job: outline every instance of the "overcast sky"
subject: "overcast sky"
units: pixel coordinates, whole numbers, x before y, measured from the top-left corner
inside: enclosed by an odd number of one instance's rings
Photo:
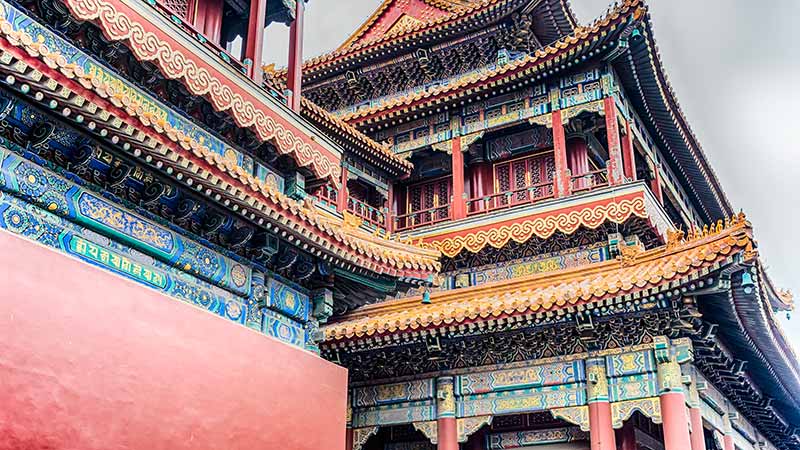
[[[743,209],[753,224],[761,255],[775,284],[792,290],[800,298],[800,280],[798,276],[800,249],[800,157],[796,108],[800,109],[800,28],[796,23],[800,15],[800,0],[649,0],[655,35],[672,84],[683,110],[700,141],[735,209]],[[305,42],[306,58],[333,50],[351,34],[379,5],[382,0],[311,0],[307,7]],[[268,60],[285,67],[288,32],[284,26],[272,25],[267,34]],[[610,2],[603,0],[572,0],[573,8],[583,24],[604,13]],[[784,322],[784,328],[791,336],[796,348],[800,348],[800,312],[798,317]]]

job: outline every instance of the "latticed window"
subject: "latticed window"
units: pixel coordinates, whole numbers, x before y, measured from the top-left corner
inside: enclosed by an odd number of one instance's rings
[[[193,15],[194,5],[194,0],[160,0],[161,4],[170,10],[179,17],[187,21],[191,21]]]
[[[509,201],[514,204],[547,197],[553,194],[552,186],[554,169],[554,158],[552,153],[523,158],[495,165],[496,193],[507,193],[508,195],[498,199],[499,203],[506,205]]]
[[[451,193],[451,185],[449,177],[422,183],[409,187],[408,210],[409,214],[422,213],[414,215],[415,223],[423,223],[437,221],[447,219],[449,215],[449,205]]]

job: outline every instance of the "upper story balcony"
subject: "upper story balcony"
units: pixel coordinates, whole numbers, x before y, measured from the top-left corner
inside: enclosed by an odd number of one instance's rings
[[[617,114],[614,98],[600,101],[604,110],[602,115],[588,113],[574,117],[568,128],[557,110],[549,127],[520,125],[512,129],[499,130],[484,139],[484,134],[457,137],[418,156],[417,180],[395,187],[390,222],[391,231],[437,245],[443,242],[488,241],[502,229],[517,234],[519,239],[532,233],[544,238],[556,231],[568,233],[580,226],[594,228],[605,222],[623,223],[633,216],[650,223],[655,234],[662,236],[680,217],[664,200],[662,185],[655,172],[657,168],[636,154],[630,130],[620,126],[621,117]],[[424,174],[440,167],[451,173],[425,178]],[[446,255],[453,253],[440,246]]]

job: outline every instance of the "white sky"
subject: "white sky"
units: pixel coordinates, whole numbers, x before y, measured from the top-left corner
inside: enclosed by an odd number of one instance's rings
[[[800,298],[799,263],[794,259],[800,257],[800,211],[800,151],[796,139],[800,138],[794,108],[800,108],[800,28],[795,24],[800,15],[800,0],[649,0],[657,42],[672,84],[683,110],[706,152],[734,208],[744,210],[753,224],[761,255],[775,284],[792,290]],[[306,59],[335,49],[372,13],[382,0],[311,0],[307,6],[305,40]],[[285,67],[289,28],[273,24],[267,31],[266,59]],[[572,0],[573,8],[583,24],[603,14],[608,7],[608,0]],[[800,347],[800,317],[784,322],[784,329],[791,337],[796,349]]]

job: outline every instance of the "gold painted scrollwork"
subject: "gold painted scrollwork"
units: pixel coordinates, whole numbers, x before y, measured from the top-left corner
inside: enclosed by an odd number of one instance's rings
[[[655,397],[611,403],[612,427],[618,429],[622,427],[625,420],[629,419],[634,412],[638,411],[653,421],[653,423],[660,424],[662,421],[660,402],[657,397]]]
[[[412,423],[413,427],[424,435],[429,439],[432,444],[438,444],[438,434],[437,421],[427,421],[425,422],[416,422]]]
[[[577,406],[572,407],[553,409],[550,411],[554,418],[563,420],[572,424],[579,426],[581,430],[587,432],[590,430],[589,425],[589,406]]]
[[[489,415],[485,416],[480,416],[465,418],[461,418],[457,419],[457,424],[458,442],[463,443],[467,442],[468,438],[482,427],[482,426],[491,424],[493,417],[494,416]]]
[[[370,437],[377,433],[380,427],[374,426],[376,427],[357,428],[353,430],[353,450],[361,450],[366,443]]]

